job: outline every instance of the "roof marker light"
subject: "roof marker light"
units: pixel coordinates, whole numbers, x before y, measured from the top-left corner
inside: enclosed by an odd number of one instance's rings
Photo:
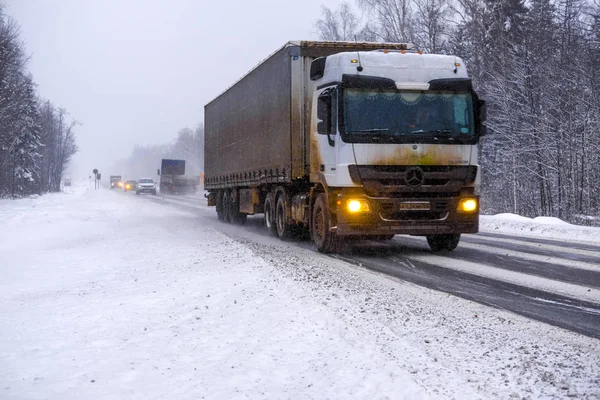
[[[404,50],[405,49],[401,50],[401,54],[405,54],[407,52]]]
[[[351,63],[358,63],[358,60],[357,59],[353,59],[352,58]]]
[[[457,67],[460,67],[461,65],[461,64],[457,62],[456,64],[455,62],[455,66]]]

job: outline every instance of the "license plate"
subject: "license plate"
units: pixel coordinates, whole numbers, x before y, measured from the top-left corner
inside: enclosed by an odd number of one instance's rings
[[[421,211],[426,210],[430,210],[430,203],[428,202],[420,202],[414,201],[416,202],[404,202],[400,203],[400,210],[416,210]]]

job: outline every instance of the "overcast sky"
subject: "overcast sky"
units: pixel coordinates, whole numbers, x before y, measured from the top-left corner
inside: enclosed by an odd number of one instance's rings
[[[321,15],[321,4],[335,9],[341,0],[27,0],[0,0],[7,6],[5,12],[21,25],[21,36],[31,57],[28,66],[38,86],[38,93],[69,112],[83,126],[77,127],[77,142],[80,149],[73,162],[72,171],[75,176],[87,176],[95,166],[106,176],[115,172],[104,170],[118,158],[127,157],[135,144],[144,145],[171,142],[181,128],[195,126],[202,121],[204,105],[262,60],[289,40],[316,39],[315,22]]]

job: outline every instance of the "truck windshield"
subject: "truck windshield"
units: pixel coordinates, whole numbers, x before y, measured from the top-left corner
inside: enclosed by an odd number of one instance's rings
[[[467,93],[416,91],[385,91],[369,89],[346,89],[344,92],[343,127],[345,135],[373,135],[377,134],[399,138],[404,136],[417,137],[429,137],[437,139],[471,139],[474,135],[473,110],[471,94]]]

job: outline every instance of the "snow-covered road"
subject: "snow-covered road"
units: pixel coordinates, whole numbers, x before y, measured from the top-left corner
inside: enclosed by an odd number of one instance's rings
[[[281,242],[264,234],[257,220],[242,228],[218,223],[212,211],[190,198],[166,199],[139,196],[106,190],[94,191],[75,186],[72,192],[16,201],[0,201],[0,399],[131,399],[167,398],[172,399],[296,398],[335,399],[424,398],[600,398],[600,341],[508,312],[367,270],[358,264],[317,254],[309,243]],[[585,281],[596,277],[593,246],[578,252],[573,247],[562,267],[591,274],[583,281],[529,273],[527,282],[515,282],[516,269],[496,280],[555,294],[587,287]],[[436,264],[413,238],[395,240],[380,250],[385,256]],[[597,306],[597,286],[570,294]],[[462,250],[474,253],[491,246],[473,240]],[[365,257],[378,245],[366,245],[352,258]],[[548,245],[542,244],[537,255],[547,257]],[[522,250],[502,244],[509,255]],[[468,273],[491,280],[490,273]],[[471,265],[457,263],[456,272]],[[407,257],[406,247],[415,253]]]

